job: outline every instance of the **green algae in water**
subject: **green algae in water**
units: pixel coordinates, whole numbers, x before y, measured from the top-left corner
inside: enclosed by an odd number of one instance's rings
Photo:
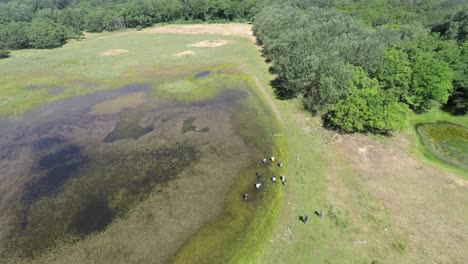
[[[198,132],[208,132],[209,130],[208,126],[200,129],[196,129],[198,128],[192,123],[197,119],[195,117],[191,117],[185,120],[184,120],[182,128],[182,133],[191,132],[189,131]]]
[[[165,184],[174,179],[184,170],[188,168],[198,161],[200,156],[199,152],[195,146],[178,144],[170,148],[162,147],[155,149],[149,146],[122,152],[118,151],[110,151],[100,154],[101,159],[96,159],[73,175],[74,181],[66,183],[61,181],[60,185],[67,184],[67,188],[55,193],[47,193],[40,198],[33,189],[33,196],[36,200],[29,200],[30,204],[24,212],[17,217],[20,225],[15,231],[17,239],[10,243],[11,249],[18,248],[23,256],[32,257],[50,247],[58,240],[79,239],[93,233],[103,231],[115,218],[122,217],[136,204],[145,199],[157,185]]]
[[[118,140],[127,139],[137,139],[146,134],[154,130],[154,127],[143,127],[139,125],[141,120],[145,114],[145,112],[139,109],[127,108],[121,112],[120,120],[113,131],[105,137],[104,142],[106,143],[110,143],[114,142]]]
[[[459,125],[447,122],[440,122],[436,123],[417,124],[416,128],[418,133],[429,152],[437,158],[451,165],[464,169],[468,169],[468,129]]]

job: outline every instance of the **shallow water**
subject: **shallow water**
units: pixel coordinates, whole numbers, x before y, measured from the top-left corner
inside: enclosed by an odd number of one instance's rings
[[[198,73],[195,75],[195,77],[196,79],[205,77],[211,74],[211,71],[203,71]]]
[[[162,263],[175,253],[188,237],[219,214],[223,208],[224,198],[241,171],[249,166],[260,155],[242,135],[249,127],[240,128],[231,118],[232,112],[243,113],[244,109],[240,104],[248,97],[247,88],[240,82],[238,87],[220,87],[222,93],[206,100],[191,102],[178,102],[168,98],[150,99],[148,84],[132,84],[116,89],[69,98],[26,112],[22,118],[0,120],[0,165],[1,169],[0,184],[1,211],[0,222],[6,223],[0,226],[0,258],[20,261],[52,258],[58,251],[60,257],[71,255],[77,262],[98,258],[99,252],[113,252],[106,261],[121,262],[137,257],[133,254],[137,248],[141,254],[156,255],[152,263]],[[99,114],[92,111],[94,105],[142,91],[148,94],[146,102],[114,113]],[[135,248],[129,252],[112,250],[116,247]],[[244,116],[255,120],[255,114],[250,110]],[[148,240],[146,245],[131,239]],[[89,248],[86,254],[80,254],[82,248]],[[48,251],[55,246],[55,251]]]
[[[436,123],[430,123],[418,124],[416,127],[418,133],[429,152],[437,158],[453,166],[465,169],[468,169],[468,129],[462,126],[448,122],[438,122]]]

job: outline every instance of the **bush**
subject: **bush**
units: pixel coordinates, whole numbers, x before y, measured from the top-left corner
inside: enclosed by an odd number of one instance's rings
[[[29,23],[23,22],[14,22],[16,23],[11,23],[0,27],[0,48],[13,49],[23,49],[29,47],[29,42],[27,34],[27,30],[29,26]]]
[[[7,50],[0,49],[0,59],[8,58],[10,56],[10,52]]]
[[[33,48],[51,48],[58,47],[64,44],[66,40],[66,28],[60,25],[55,23],[51,20],[47,19],[38,19],[32,21],[27,33],[29,41],[29,45]]]
[[[340,100],[336,105],[334,110],[328,114],[328,119],[332,125],[346,132],[365,132],[386,133],[392,130],[399,130],[405,127],[407,109],[405,105],[398,102],[396,98],[389,95],[379,88],[367,88],[365,89],[357,90],[345,99]]]

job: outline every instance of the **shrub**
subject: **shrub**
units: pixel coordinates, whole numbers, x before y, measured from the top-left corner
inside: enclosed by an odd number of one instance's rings
[[[407,111],[405,105],[398,102],[396,98],[386,93],[378,88],[367,88],[365,89],[357,90],[345,99],[340,100],[336,105],[334,110],[328,116],[329,121],[335,126],[346,132],[368,132],[385,133],[391,130],[399,130],[405,127],[406,121],[406,115]]]
[[[0,59],[8,58],[10,56],[10,52],[7,50],[0,49]]]

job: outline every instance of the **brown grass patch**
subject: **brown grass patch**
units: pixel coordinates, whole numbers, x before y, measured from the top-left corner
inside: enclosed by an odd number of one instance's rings
[[[463,179],[458,176],[427,163],[413,158],[410,138],[405,135],[398,135],[388,139],[386,143],[381,143],[368,137],[357,135],[345,135],[335,144],[333,153],[340,153],[360,174],[363,182],[384,207],[388,209],[395,220],[395,229],[408,232],[407,251],[412,263],[464,263],[468,256],[468,221],[468,187]]]
[[[122,49],[114,49],[106,51],[100,54],[103,56],[114,56],[123,54],[129,52],[128,50]]]
[[[150,28],[142,32],[157,33],[161,33],[184,34],[195,34],[193,35],[202,34],[217,34],[229,36],[239,36],[246,37],[255,42],[255,38],[253,35],[251,25],[247,24],[234,23],[232,24],[214,24],[192,25],[173,25],[161,26],[153,28]]]
[[[188,56],[195,55],[195,52],[191,50],[186,50],[188,51],[185,51],[173,54],[174,57],[184,57]]]
[[[188,45],[188,46],[195,47],[201,47],[212,48],[226,45],[226,44],[230,43],[230,41],[224,40],[204,40],[206,41],[202,41],[192,44]]]

